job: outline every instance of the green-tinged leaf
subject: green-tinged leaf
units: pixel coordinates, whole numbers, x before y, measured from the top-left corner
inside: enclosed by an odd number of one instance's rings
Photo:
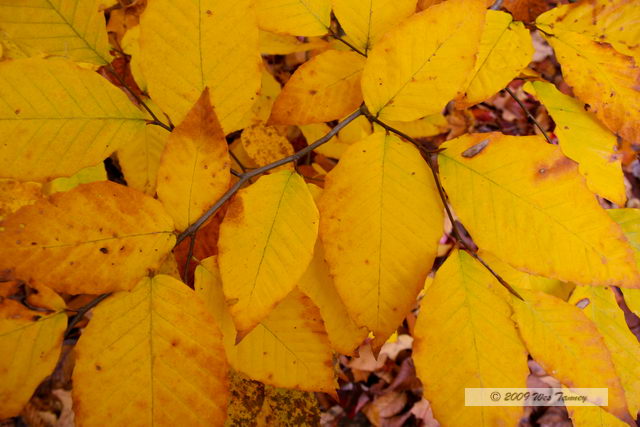
[[[611,209],[606,211],[613,220],[620,225],[625,235],[633,247],[636,263],[640,267],[640,209],[629,209]],[[640,316],[640,289],[624,289],[623,292],[625,301],[629,307],[635,314]]]
[[[87,62],[100,65],[110,63],[112,59],[110,55],[104,14],[101,8],[107,5],[101,0],[7,0],[0,3],[0,32],[6,32],[16,43],[25,45],[24,49],[31,50],[38,50],[47,54],[65,57],[80,62]]]
[[[578,286],[572,294],[569,303],[577,305],[594,324],[604,339],[605,344],[609,350],[614,366],[625,392],[626,398],[631,414],[637,414],[640,410],[640,344],[637,338],[631,331],[627,325],[624,314],[618,305],[612,289],[607,288]]]
[[[146,124],[143,113],[132,104],[124,93],[95,72],[81,68],[68,60],[32,58],[0,62],[0,98],[3,102],[0,106],[0,132],[4,141],[0,146],[0,176],[24,180],[40,181],[61,176],[70,176],[85,167],[96,165],[120,147],[132,143]]]
[[[558,147],[548,144],[539,136],[516,137],[493,133],[466,135],[447,142],[441,146],[445,150],[439,154],[439,160],[442,182],[455,211],[479,247],[491,252],[518,269],[558,280],[586,285],[614,285],[624,287],[640,287],[640,276],[633,258],[633,251],[619,227],[599,205],[595,197],[588,189],[575,162],[563,156]]]
[[[107,173],[103,162],[93,166],[86,167],[70,177],[63,177],[54,179],[43,186],[43,194],[48,195],[58,192],[68,191],[76,187],[81,184],[107,180]]]

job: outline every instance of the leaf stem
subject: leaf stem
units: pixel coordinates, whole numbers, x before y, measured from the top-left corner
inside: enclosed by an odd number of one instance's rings
[[[295,162],[313,150],[329,141],[342,129],[358,117],[363,115],[362,109],[358,109],[338,124],[325,135],[310,145],[291,155],[266,165],[241,174],[238,181],[226,192],[195,222],[181,233],[176,240],[176,246],[186,238],[196,233],[199,228],[212,216],[247,182],[251,179],[265,172],[291,162]]]
[[[162,122],[140,97],[129,87],[121,76],[115,70],[111,64],[109,64],[104,68],[107,70],[118,80],[121,85],[147,112],[151,116],[153,120],[148,122],[148,124],[156,125],[161,127],[170,132],[173,130],[173,126],[170,126]]]
[[[98,305],[102,301],[111,295],[111,293],[106,293],[98,296],[94,299],[84,306],[80,308],[70,321],[66,329],[64,336],[66,339],[70,335],[71,331],[75,326],[84,316],[88,311]]]
[[[374,117],[363,105],[363,113],[369,120],[378,124],[385,129],[405,139],[417,147],[423,154],[431,171],[437,190],[446,212],[448,218],[452,225],[452,233],[457,241],[471,256],[482,264],[498,281],[503,286],[513,295],[522,301],[523,299],[516,290],[486,263],[466,241],[462,236],[462,232],[459,230],[457,221],[455,220],[447,199],[446,193],[442,185],[438,172],[436,163],[433,155],[441,150],[430,150],[421,145],[418,141],[413,138]]]
[[[508,86],[504,88],[508,94],[517,102],[520,107],[526,114],[530,120],[532,120],[535,125],[541,132],[547,141],[548,143],[552,144],[552,141],[546,132],[535,118],[529,111],[523,103]]]
[[[334,38],[348,47],[353,51],[359,54],[364,57],[367,57],[367,54],[363,52],[346,40],[336,33],[333,29],[329,28],[330,36]]]

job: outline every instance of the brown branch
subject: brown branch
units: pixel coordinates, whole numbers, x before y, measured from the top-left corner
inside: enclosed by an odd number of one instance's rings
[[[535,118],[529,111],[523,103],[522,101],[518,99],[513,91],[507,86],[505,89],[508,94],[517,102],[520,107],[526,114],[530,120],[532,120],[535,125],[541,132],[547,141],[548,143],[552,144],[552,141],[546,132]]]
[[[107,70],[115,77],[121,85],[147,112],[151,116],[153,120],[149,121],[148,124],[156,125],[161,127],[170,132],[173,130],[173,126],[170,126],[162,122],[140,97],[128,86],[124,80],[113,67],[110,63],[104,68]]]
[[[366,110],[366,107],[362,107],[363,113],[369,120],[378,124],[388,131],[396,134],[416,146],[423,154],[431,171],[438,193],[443,204],[447,215],[452,225],[452,232],[455,238],[459,243],[471,256],[482,264],[498,281],[503,286],[513,295],[522,301],[523,299],[516,290],[488,265],[463,238],[461,232],[450,208],[446,194],[437,171],[437,166],[433,154],[440,150],[429,150],[424,147],[415,139],[379,120]]]
[[[186,238],[191,236],[212,216],[247,182],[251,179],[268,171],[291,162],[295,162],[307,154],[328,141],[351,122],[364,113],[359,109],[338,124],[325,135],[310,145],[291,155],[266,165],[241,174],[240,179],[226,192],[195,222],[181,233],[176,240],[176,246]]]
[[[98,305],[102,301],[111,295],[111,293],[106,293],[98,296],[94,299],[84,306],[80,308],[70,321],[66,329],[64,336],[67,339],[71,331],[75,326],[84,316],[88,311]]]

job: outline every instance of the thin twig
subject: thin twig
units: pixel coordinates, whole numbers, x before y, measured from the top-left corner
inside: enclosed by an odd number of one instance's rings
[[[434,159],[433,154],[440,150],[428,150],[411,137],[381,121],[366,111],[366,107],[362,107],[366,116],[372,121],[378,124],[388,131],[394,133],[410,142],[423,152],[433,176],[434,181],[441,200],[444,206],[446,214],[452,225],[452,232],[455,238],[459,243],[469,254],[483,265],[498,281],[505,288],[513,295],[523,301],[523,299],[514,288],[489,266],[467,243],[463,238],[460,230],[449,205],[446,194],[439,177],[437,170],[437,166]]]
[[[116,77],[123,88],[149,113],[153,120],[148,122],[149,124],[156,125],[161,127],[170,132],[173,130],[173,127],[163,123],[138,95],[134,93],[133,89],[130,89],[122,77],[116,71],[110,63],[104,68],[107,70],[114,76]]]
[[[243,174],[241,172],[234,170],[236,169],[231,168],[230,170],[231,174],[237,177],[239,177]]]
[[[75,326],[84,316],[89,310],[93,308],[97,305],[102,301],[111,295],[111,293],[106,293],[100,295],[78,310],[76,315],[70,320],[65,332],[64,337],[67,339],[71,331]]]
[[[333,29],[329,28],[330,36],[349,47],[350,49],[364,57],[367,57],[367,54],[363,52],[346,40],[336,33]]]
[[[212,216],[247,182],[252,178],[270,170],[286,164],[290,162],[295,162],[318,147],[327,142],[337,134],[342,129],[355,119],[364,113],[359,109],[332,128],[327,134],[310,145],[291,155],[261,167],[242,174],[237,182],[225,193],[220,198],[216,203],[212,206],[195,222],[181,233],[176,240],[176,245],[180,243],[186,238],[192,235]]]
[[[231,149],[229,149],[228,152],[231,157],[238,165],[241,169],[243,173],[247,172],[248,168],[244,166],[244,165]]]
[[[532,120],[535,125],[541,132],[547,141],[548,143],[552,144],[552,141],[546,132],[532,114],[528,110],[521,100],[519,100],[513,91],[509,87],[505,87],[505,89],[510,96],[517,102],[520,107],[526,114],[530,120]]]

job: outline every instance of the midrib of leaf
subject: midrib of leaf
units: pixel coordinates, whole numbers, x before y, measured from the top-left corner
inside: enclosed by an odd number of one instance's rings
[[[365,56],[366,56],[369,50],[371,41],[371,30],[373,15],[373,1],[375,0],[369,0],[369,13],[368,20],[367,33],[365,43],[365,47],[364,52]]]
[[[50,0],[46,0],[47,4],[51,7],[62,20],[73,32],[86,46],[90,50],[99,58],[103,60],[106,65],[110,62],[96,51],[94,47],[90,46],[85,38],[79,34],[74,25],[67,20]],[[77,7],[77,2],[84,1],[89,1],[87,0],[76,0],[74,11],[72,18],[74,18]]]
[[[16,333],[24,329],[36,326],[38,323],[50,321],[55,317],[65,313],[62,311],[56,311],[48,316],[44,316],[32,323],[30,323],[20,326],[5,333],[0,334],[0,337],[2,337]],[[37,325],[41,328],[44,325]]]
[[[458,29],[451,31],[448,37],[438,45],[431,55],[419,66],[417,70],[410,75],[410,76],[395,92],[384,104],[376,113],[378,115],[382,110],[388,106],[391,101],[411,82],[414,77],[422,71],[422,70],[439,51],[443,45],[453,37],[453,33]]]
[[[256,287],[257,283],[257,279],[260,273],[266,252],[268,248],[273,229],[279,213],[282,201],[284,197],[285,193],[290,181],[294,174],[295,173],[290,173],[284,186],[276,207],[275,213],[267,235],[267,236],[261,255],[253,282],[252,288],[248,298],[250,300],[252,297]]]
[[[55,245],[45,245],[47,246],[39,245],[35,245],[29,247],[31,248],[39,248],[46,249],[66,247],[79,245],[96,243],[105,241],[116,240],[153,235],[158,234],[173,234],[173,231],[158,231],[154,232],[144,233],[124,235],[115,237],[109,237],[100,239],[69,243],[63,243]]]
[[[306,364],[304,360],[300,359],[296,353],[292,350],[289,347],[286,343],[279,338],[279,336],[269,329],[265,324],[261,322],[260,325],[268,332],[292,355],[303,365],[307,371],[308,372],[310,372],[308,365]]]
[[[383,227],[384,195],[385,167],[386,153],[388,146],[387,138],[385,136],[383,144],[383,150],[381,158],[381,175],[380,180],[379,225],[378,229],[379,237],[378,277],[376,285],[377,289],[377,298],[376,321],[376,328],[380,330],[380,310],[381,288],[382,251],[383,245]]]
[[[304,0],[298,0],[298,1],[309,13],[311,15],[328,31],[331,29],[325,25],[322,21],[321,18],[316,15],[312,9],[310,9],[306,1]]]
[[[511,195],[515,198],[530,206],[547,217],[570,234],[575,237],[586,246],[595,251],[597,254],[606,258],[606,254],[604,254],[598,250],[580,236],[569,229],[555,218],[535,204],[500,185],[491,179],[466,165],[466,164],[460,162],[455,159],[444,154],[439,155],[461,166],[477,175],[483,179],[489,182],[499,189]]]
[[[492,52],[494,51],[496,47],[499,43],[504,35],[509,29],[511,23],[504,28],[504,29],[496,41],[491,47],[489,51],[489,52],[480,65],[475,73],[473,73],[473,74],[469,80],[469,85],[467,85],[467,89],[468,88],[470,84],[476,77],[482,69],[490,57]]]

